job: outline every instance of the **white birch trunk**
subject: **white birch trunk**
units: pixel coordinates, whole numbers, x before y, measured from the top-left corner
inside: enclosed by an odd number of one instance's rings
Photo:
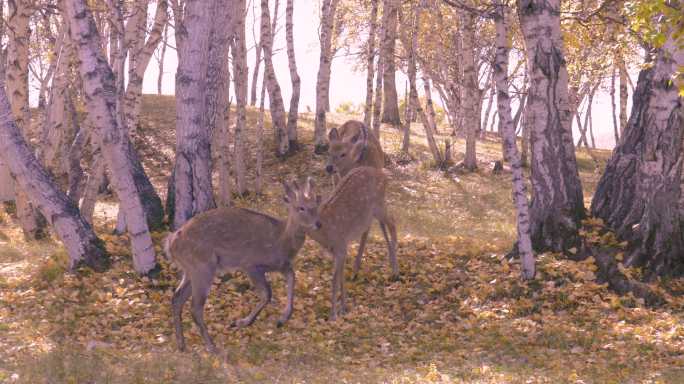
[[[260,37],[258,43],[255,30],[256,28],[256,18],[257,12],[256,5],[256,1],[252,1],[252,9],[253,21],[252,30],[255,42],[255,62],[252,77],[251,89],[250,94],[250,106],[256,106],[257,100],[257,87],[259,83],[258,79],[262,57],[263,52]],[[261,82],[263,87],[263,80],[262,82]]]
[[[209,43],[212,16],[215,10],[213,2],[198,0],[186,0],[181,26],[177,25],[179,40],[177,41],[179,61],[176,77],[176,105],[177,115],[176,138],[176,159],[174,171],[175,185],[175,196],[174,229],[178,229],[188,220],[197,214],[215,207],[211,175],[210,131],[206,125],[206,97]]]
[[[135,165],[131,155],[131,146],[123,129],[117,125],[116,110],[116,88],[112,71],[105,58],[101,48],[100,37],[90,10],[84,0],[65,1],[66,16],[69,20],[71,37],[76,46],[80,63],[79,67],[86,96],[86,106],[94,124],[94,135],[100,138],[104,157],[110,167],[113,185],[127,218],[128,232],[131,240],[134,266],[136,271],[143,274],[149,272],[156,265],[154,248],[151,239],[142,202],[133,177]]]
[[[672,29],[666,32],[666,40],[662,46],[649,52],[652,61],[641,71],[633,97],[632,111],[626,129],[606,166],[593,198],[591,208],[592,214],[602,219],[616,234],[620,239],[629,241],[622,263],[626,266],[643,267],[646,278],[680,272],[684,264],[682,257],[684,249],[684,230],[681,219],[682,185],[682,144],[684,121],[684,111],[683,102],[677,82],[672,80],[677,72],[684,64],[684,49],[673,35]]]
[[[622,53],[618,53],[616,59],[617,59],[616,63],[619,69],[619,99],[620,111],[619,115],[620,119],[620,137],[624,132],[625,128],[627,127],[628,121],[627,109],[628,99],[628,85],[629,75],[627,71],[626,65]]]
[[[128,77],[128,83],[124,97],[124,108],[126,127],[131,137],[135,137],[139,123],[139,119],[142,103],[142,90],[144,74],[154,53],[162,39],[163,32],[168,20],[168,5],[166,0],[157,1],[154,23],[145,42],[145,37],[146,12],[142,21],[142,34],[139,33],[135,35],[144,43],[142,46],[130,48],[130,53]],[[147,11],[147,7],[138,8],[138,12]],[[129,28],[141,28],[136,23]]]
[[[300,77],[297,71],[297,67],[294,48],[293,23],[294,8],[293,4],[293,0],[287,0],[286,9],[286,32],[287,48],[288,64],[292,85],[292,93],[288,113],[287,126],[287,130],[289,142],[289,148],[290,152],[296,151],[299,147],[297,135],[298,110],[299,104],[301,81]]]
[[[263,139],[264,117],[265,84],[262,84],[260,99],[260,103],[256,131],[256,146],[255,150],[256,154],[255,183],[255,194],[261,195],[263,183],[262,184],[263,163]]]
[[[230,78],[229,51],[233,38],[235,16],[234,0],[227,1],[228,5],[222,0],[212,0],[216,4],[213,19],[209,47],[206,96],[206,107],[207,127],[213,139],[212,143],[217,145],[217,164],[213,164],[218,170],[218,186],[217,205],[222,206],[229,206],[231,202],[231,176],[230,171],[231,167],[229,146]]]
[[[247,154],[245,146],[245,136],[247,133],[247,102],[248,78],[247,55],[245,29],[245,23],[246,5],[245,0],[236,0],[236,6],[235,13],[236,17],[235,28],[234,45],[232,51],[235,93],[236,97],[236,117],[234,137],[234,149],[233,160],[235,179],[236,192],[240,195],[244,195],[247,191],[246,170],[246,164]]]
[[[373,111],[372,128],[376,138],[380,139],[381,114],[382,110],[383,79],[384,78],[383,73],[384,68],[383,59],[383,55],[379,52],[375,80],[375,87],[373,107]],[[383,12],[383,20],[381,24],[381,29],[379,34],[381,39],[380,43],[381,45],[384,38],[384,29],[385,23],[384,18],[388,16]]]
[[[517,249],[522,262],[522,275],[524,279],[532,279],[535,275],[535,261],[530,234],[530,221],[525,181],[520,156],[516,143],[516,137],[511,112],[511,106],[508,91],[509,83],[508,74],[509,52],[510,48],[509,37],[508,6],[500,1],[495,17],[496,39],[496,53],[493,71],[493,76],[497,92],[497,107],[499,119],[499,131],[503,133],[504,147],[504,156],[511,163],[512,179],[512,193],[517,212],[517,230],[518,234]]]
[[[464,161],[464,167],[472,172],[477,168],[476,145],[477,132],[480,127],[480,117],[478,113],[479,88],[477,82],[477,70],[474,57],[475,49],[474,41],[475,35],[475,22],[474,17],[469,11],[463,11],[461,15],[462,30],[461,34],[462,38],[462,57],[463,77],[464,83],[463,85],[464,95],[462,99],[463,103],[463,111],[466,139],[466,149]]]
[[[560,24],[560,0],[517,0],[518,12],[526,48],[528,70],[530,81],[525,119],[530,129],[532,152],[532,177],[533,195],[530,210],[532,247],[538,251],[550,250],[560,252],[579,245],[578,231],[585,214],[581,182],[579,178],[572,138],[571,123],[572,116],[568,98],[568,76],[564,58]]]
[[[383,95],[382,122],[398,127],[401,125],[395,75],[396,70],[394,57],[396,45],[399,1],[395,0],[384,0],[383,5],[383,14],[387,16],[383,18],[383,33],[381,45],[381,54],[383,57]]]
[[[31,32],[29,26],[29,20],[33,11],[30,3],[23,1],[9,3],[8,36],[7,50],[6,85],[13,116],[19,129],[26,139],[31,131],[28,87],[29,65],[29,40]],[[19,221],[24,234],[27,239],[39,239],[46,236],[44,220],[36,210],[26,194],[19,185],[16,189],[16,208]]]
[[[367,44],[367,67],[366,90],[366,95],[364,109],[364,123],[367,127],[371,127],[372,121],[373,91],[373,82],[375,70],[374,69],[374,62],[376,55],[375,46],[377,22],[378,4],[379,0],[371,0],[371,11],[369,23],[369,34]],[[376,131],[376,137],[378,137],[377,132]]]
[[[52,183],[49,176],[36,157],[24,138],[21,131],[14,121],[5,89],[4,81],[0,79],[0,147],[0,154],[4,161],[9,167],[19,186],[49,221],[51,226],[66,248],[69,255],[69,268],[73,270],[82,264],[86,265],[96,270],[103,270],[107,265],[107,256],[102,243],[95,234],[91,226],[86,223],[80,216],[76,207],[72,201]]]
[[[168,20],[164,27],[162,40],[161,44],[162,44],[159,55],[158,60],[158,66],[159,70],[157,80],[157,94],[160,95],[162,94],[162,89],[164,74],[164,67],[166,50],[168,45],[168,32],[169,26]]]
[[[319,154],[327,151],[326,134],[326,113],[328,105],[328,99],[330,82],[332,54],[332,34],[333,24],[337,7],[339,0],[322,0],[320,39],[321,43],[320,48],[319,65],[316,88],[316,108],[314,134],[315,153]]]
[[[270,23],[270,13],[268,4],[268,0],[261,0],[261,43],[263,51],[264,61],[264,77],[269,97],[269,107],[272,119],[272,124],[277,139],[276,146],[277,144],[276,154],[279,156],[286,156],[289,150],[289,142],[286,124],[286,115],[280,87],[277,80],[272,60],[273,54],[273,33]]]

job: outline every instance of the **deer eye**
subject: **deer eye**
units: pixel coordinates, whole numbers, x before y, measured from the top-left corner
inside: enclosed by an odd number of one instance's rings
[[[305,208],[303,207],[299,207],[299,211],[302,212],[306,211],[305,210]]]
[[[343,153],[339,156],[342,158],[346,157],[346,153]]]

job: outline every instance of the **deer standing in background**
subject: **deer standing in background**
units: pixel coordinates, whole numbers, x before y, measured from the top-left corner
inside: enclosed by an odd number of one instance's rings
[[[370,132],[364,123],[356,120],[348,120],[339,129],[333,128],[329,133],[329,153],[326,165],[326,171],[333,176],[334,182],[339,182],[340,178],[344,177],[348,172],[357,167],[364,166],[372,167],[381,170],[385,163],[385,157],[379,141],[372,132]],[[360,242],[353,269],[353,277],[357,278],[368,235],[368,230],[361,235]],[[361,153],[358,157],[350,156],[356,146]],[[381,225],[383,236],[390,246],[385,227]],[[398,271],[393,267],[393,277],[398,276]]]
[[[265,272],[281,272],[287,280],[287,306],[277,325],[281,326],[292,316],[295,278],[292,262],[305,241],[305,232],[315,233],[322,227],[317,212],[322,198],[314,195],[312,182],[309,177],[302,189],[295,183],[291,184],[284,183],[284,200],[288,208],[288,218],[284,221],[262,213],[240,208],[223,208],[207,211],[194,217],[178,230],[167,237],[164,244],[167,257],[183,270],[183,278],[172,298],[173,321],[179,350],[186,349],[181,320],[182,307],[192,294],[191,313],[207,348],[212,353],[217,352],[203,319],[203,309],[215,275],[217,271],[240,271],[246,274],[261,297],[261,301],[248,316],[235,322],[236,327],[244,327],[252,324],[260,312],[271,299],[271,287],[265,276]]]
[[[352,169],[338,184],[332,193],[319,207],[318,216],[322,226],[317,228],[303,225],[307,234],[333,256],[334,268],[332,283],[332,306],[330,320],[335,320],[338,315],[343,314],[346,309],[346,296],[343,271],[349,243],[368,231],[374,218],[379,221],[388,245],[389,258],[394,276],[398,274],[396,255],[397,236],[394,221],[387,211],[385,203],[385,195],[387,179],[382,169],[363,166]],[[349,155],[358,158],[363,148],[358,145],[353,147]],[[338,291],[341,300],[338,306]],[[391,240],[387,235],[389,229]]]

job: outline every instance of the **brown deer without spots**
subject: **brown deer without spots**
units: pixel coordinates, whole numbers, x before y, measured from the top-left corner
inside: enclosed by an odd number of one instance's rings
[[[340,178],[356,167],[365,166],[382,169],[385,163],[385,157],[379,141],[363,122],[352,120],[348,120],[339,129],[333,128],[329,133],[329,153],[326,165],[326,171],[333,176],[334,182],[339,182]],[[368,235],[368,230],[361,235],[360,242],[353,269],[353,277],[357,278]],[[385,227],[381,225],[384,237],[390,247]],[[393,277],[398,276],[398,271],[393,267]],[[353,153],[359,154],[355,157]]]
[[[250,326],[271,298],[271,287],[265,276],[265,272],[281,272],[287,280],[287,306],[277,325],[282,326],[292,315],[295,277],[291,263],[305,241],[305,232],[315,233],[322,227],[317,213],[321,198],[313,194],[314,188],[309,177],[302,189],[295,183],[291,184],[284,183],[285,194],[284,200],[288,207],[288,218],[284,221],[252,210],[237,208],[223,208],[211,210],[197,215],[165,239],[165,253],[183,272],[183,279],[172,297],[172,311],[178,349],[185,350],[185,344],[181,321],[182,307],[192,294],[191,314],[209,352],[217,352],[203,319],[203,309],[215,275],[217,271],[240,271],[245,273],[261,296],[261,301],[248,316],[233,323],[238,327]]]
[[[385,194],[387,178],[384,174],[383,170],[371,167],[363,166],[352,169],[339,183],[332,193],[320,206],[318,212],[318,217],[322,226],[318,228],[303,225],[305,232],[333,256],[334,268],[332,283],[332,306],[330,319],[334,320],[346,310],[346,296],[343,273],[345,260],[349,243],[368,231],[374,218],[378,220],[385,234],[389,231],[391,239],[385,235],[388,246],[389,258],[393,273],[398,274],[396,255],[397,236],[394,221],[387,211],[385,203]],[[351,151],[350,156],[358,156],[359,146],[357,146]],[[338,306],[338,290],[341,301]]]

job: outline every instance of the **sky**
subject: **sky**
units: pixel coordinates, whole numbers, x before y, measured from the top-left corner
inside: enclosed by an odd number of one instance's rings
[[[318,37],[319,15],[319,0],[299,0],[294,2],[294,38],[296,59],[301,82],[300,111],[307,111],[307,107],[315,110],[315,89],[319,60],[319,41]],[[352,57],[336,57],[332,62],[330,90],[330,102],[333,110],[343,102],[363,103],[365,99],[366,72],[353,72]],[[614,144],[613,127],[610,98],[607,90],[601,90],[594,99],[592,118],[598,148],[612,148]],[[275,37],[273,63],[286,106],[291,94],[291,85],[287,57],[285,49],[286,44],[284,26],[285,1],[281,0],[278,12],[278,31]],[[250,89],[255,55],[254,43],[259,27],[259,5],[256,4],[257,17],[254,32],[252,32],[253,20],[253,0],[248,3],[248,11],[246,27]],[[165,57],[162,93],[169,95],[174,94],[174,78],[177,62],[176,51],[168,48]],[[150,63],[145,74],[143,89],[143,93],[156,93],[159,68],[154,58]],[[398,90],[401,98],[404,92],[405,76],[398,70],[396,76]],[[575,141],[579,138],[577,127],[573,126]],[[438,104],[439,100],[436,94],[432,96]],[[173,34],[170,30],[169,37],[172,42]],[[637,82],[632,73],[633,83]],[[271,17],[273,17],[273,8],[271,8]]]

